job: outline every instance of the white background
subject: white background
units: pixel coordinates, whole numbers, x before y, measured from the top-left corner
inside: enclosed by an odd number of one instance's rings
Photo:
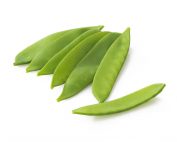
[[[173,142],[177,142],[177,94],[177,62],[177,5],[174,0],[150,0],[146,1],[140,0],[111,0],[107,1],[99,0],[38,0],[0,0],[0,142],[41,142],[67,141],[88,142],[92,141],[141,142],[159,141],[164,142],[168,141]],[[33,42],[51,33],[67,29],[95,25],[105,25],[104,30],[123,32],[127,26],[131,26],[131,49],[126,63],[108,100],[112,100],[153,83],[163,82],[167,85],[163,92],[155,99],[135,109],[123,113],[100,117],[73,115],[70,110],[89,104],[97,103],[91,92],[90,86],[77,96],[57,104],[56,99],[61,92],[63,86],[58,87],[53,90],[50,89],[51,76],[36,77],[36,72],[32,73],[25,73],[26,66],[18,67],[13,66],[14,57],[20,51]]]

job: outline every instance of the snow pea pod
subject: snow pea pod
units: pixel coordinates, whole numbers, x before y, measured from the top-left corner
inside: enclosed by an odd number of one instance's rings
[[[144,103],[158,95],[163,89],[165,86],[165,84],[160,84],[160,83],[158,84],[154,84],[137,91],[128,95],[112,101],[108,102],[101,103],[99,104],[91,105],[83,107],[73,110],[73,113],[77,114],[88,115],[103,115],[116,113],[128,110],[133,108],[139,105]]]
[[[110,32],[98,32],[88,37],[82,41],[67,54],[59,64],[56,69],[54,73],[51,86],[52,88],[59,85],[63,84],[67,79],[70,74],[75,67],[80,61],[93,47],[102,37],[109,33]]]
[[[58,39],[57,38],[54,42],[50,42],[52,43],[46,46],[46,47],[41,49],[39,53],[37,54],[29,65],[26,70],[28,72],[38,70],[42,68],[52,57],[60,51],[66,46],[69,44],[76,38],[80,35],[89,30],[90,28],[86,27],[88,28],[81,28],[72,30],[68,32],[62,36]],[[103,28],[101,27],[95,27],[98,29]]]
[[[72,30],[76,30],[75,29],[71,29],[69,30],[62,31],[60,32],[54,33],[45,37],[29,46],[23,50],[19,53],[17,55],[15,58],[14,66],[15,65],[19,65],[26,64],[30,63],[35,56],[39,53],[41,49],[46,47],[49,44],[62,36],[68,32]],[[102,26],[94,26],[92,27],[85,27],[91,29],[97,28],[101,28],[100,29],[104,27]]]
[[[113,42],[120,34],[118,33],[109,33],[96,43],[96,44],[84,58],[79,63],[72,72],[66,82],[64,86],[64,88],[61,95],[60,96],[57,100],[60,101],[71,97],[75,95],[91,83],[94,77],[96,71],[100,63],[106,52]]]
[[[31,45],[26,48],[19,53],[17,55],[15,58],[15,60],[14,65],[18,65],[27,64],[31,62],[34,57],[35,57],[38,52],[48,44],[49,44],[58,38],[59,38],[67,32],[62,31],[64,32],[61,32],[55,33],[46,37],[45,37]]]
[[[91,35],[95,33],[100,31],[100,29],[96,29],[98,30],[89,30],[82,34],[78,37],[70,44],[68,45],[59,52],[48,61],[45,65],[38,73],[38,75],[42,75],[53,74],[54,72],[54,71],[59,63],[65,56],[65,54],[66,56],[68,52],[72,50],[70,49],[73,49],[75,46],[76,45],[84,39],[90,35]]]
[[[101,62],[95,75],[94,78],[92,86],[92,90],[94,95],[99,102],[104,102],[109,95],[111,91],[117,77],[125,61],[126,57],[128,53],[130,42],[130,30],[131,29],[127,28],[124,33],[121,34],[114,42],[108,50],[106,54]]]

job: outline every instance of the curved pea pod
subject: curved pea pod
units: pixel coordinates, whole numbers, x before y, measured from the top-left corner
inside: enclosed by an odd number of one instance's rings
[[[89,27],[90,28],[86,27],[88,28],[82,28],[76,29],[69,31],[65,34],[59,38],[49,44],[44,48],[42,48],[38,54],[34,57],[32,61],[29,65],[26,70],[27,72],[34,71],[41,69],[51,58],[65,47],[69,44],[72,44],[72,41],[82,34],[90,29],[92,29]],[[94,27],[94,28],[99,29],[103,28],[101,27],[103,26],[97,26],[99,27]],[[93,26],[92,28],[93,29]]]
[[[57,100],[60,101],[71,97],[75,95],[87,86],[92,82],[96,71],[100,63],[106,52],[111,45],[114,41],[120,34],[118,33],[109,33],[96,43],[96,44],[84,58],[79,63],[74,69],[65,83],[63,91],[61,95]]]
[[[66,56],[68,52],[72,50],[70,49],[73,49],[75,46],[76,45],[87,37],[95,33],[101,31],[98,29],[96,30],[89,30],[82,34],[78,37],[70,44],[68,45],[55,55],[51,58],[39,72],[38,75],[42,75],[53,74],[55,69],[56,69],[57,66],[60,62],[65,56],[65,54]]]
[[[49,44],[58,38],[59,38],[67,32],[65,31],[61,32],[55,33],[46,37],[45,37],[31,45],[26,48],[19,53],[17,55],[15,58],[15,60],[14,65],[18,65],[27,64],[31,62],[32,60],[36,55],[39,51],[47,45]]]
[[[54,73],[51,86],[52,88],[59,85],[63,84],[66,81],[70,74],[76,66],[81,60],[94,46],[99,40],[107,34],[109,33],[107,32],[98,32],[88,37],[82,41],[68,53],[58,65]]]
[[[104,115],[116,113],[122,112],[133,108],[139,105],[144,103],[158,95],[163,89],[165,86],[165,84],[154,84],[152,85],[151,85],[135,92],[121,98],[108,102],[101,103],[99,104],[91,105],[83,107],[73,110],[73,113],[77,114],[88,115]]]
[[[104,102],[109,95],[111,91],[117,77],[125,61],[126,57],[128,53],[130,42],[130,30],[129,28],[116,39],[108,50],[106,54],[101,62],[95,75],[94,78],[92,86],[92,90],[94,95],[99,102]]]
[[[30,63],[35,56],[39,53],[41,49],[46,47],[49,44],[62,36],[68,32],[72,30],[75,30],[74,29],[63,31],[55,33],[54,33],[45,37],[31,45],[26,48],[16,55],[14,65],[19,65],[26,64]],[[88,27],[89,29],[100,28],[100,29],[104,27],[102,26],[94,26],[92,27]]]

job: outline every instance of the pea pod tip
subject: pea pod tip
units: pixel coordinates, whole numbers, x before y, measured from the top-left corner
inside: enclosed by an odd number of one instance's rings
[[[102,99],[95,96],[95,97],[98,102],[99,103],[103,103],[106,99],[107,98]]]
[[[14,62],[13,65],[15,66],[19,65],[18,64]]]
[[[76,110],[72,110],[72,114],[76,114],[83,115],[91,116],[92,114],[87,115],[89,114],[85,114],[81,111],[79,110],[81,109],[74,109]]]
[[[41,71],[40,70],[37,74],[37,76],[39,76],[43,75]]]
[[[101,31],[104,27],[104,25],[100,25],[98,26]]]
[[[166,84],[164,83],[158,83],[155,85],[160,85],[161,87],[161,92],[166,86]]]
[[[27,67],[26,69],[26,73],[30,72],[30,71]]]
[[[29,65],[26,69],[26,72],[28,72],[32,71],[31,67]]]
[[[26,68],[26,72],[30,72],[39,70],[40,69],[36,66],[32,66],[30,65]]]
[[[61,81],[56,83],[56,82],[57,81],[53,80],[52,79],[51,88],[57,87],[55,86],[59,86],[65,83],[66,82]]]
[[[55,100],[58,102],[62,101],[64,99],[61,97],[59,97]]]
[[[50,87],[52,90],[55,86],[53,82],[53,80],[50,86]]]
[[[77,114],[76,108],[75,110],[72,110],[72,114]]]
[[[30,63],[31,62],[26,62],[24,63],[15,61],[13,64],[15,66],[22,65]]]
[[[55,87],[55,85],[54,87],[51,83],[50,88],[53,89]]]

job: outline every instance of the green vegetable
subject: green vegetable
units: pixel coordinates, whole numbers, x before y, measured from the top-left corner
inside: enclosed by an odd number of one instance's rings
[[[26,70],[27,70],[27,72],[38,70],[42,68],[49,60],[50,59],[61,50],[66,46],[69,44],[76,38],[80,35],[87,31],[91,29],[101,29],[102,27],[103,26],[99,26],[97,27],[93,27],[81,28],[68,31],[68,32],[56,40],[47,45],[46,47],[41,49],[39,53],[34,57],[32,61],[29,65]]]
[[[162,91],[165,86],[165,84],[154,84],[147,87],[133,93],[121,98],[108,102],[101,103],[99,104],[91,105],[83,107],[73,110],[73,113],[77,114],[88,115],[103,115],[116,113],[128,110],[133,108],[145,102],[146,102],[156,96]]]
[[[26,48],[16,55],[14,65],[19,65],[26,64],[30,63],[35,56],[39,53],[42,48],[44,48],[50,44],[54,41],[62,36],[68,32],[72,30],[74,30],[76,29],[73,29],[69,30],[68,30],[55,33],[47,36],[38,41],[31,45]],[[91,29],[94,28],[98,28],[100,27],[100,29],[104,27],[102,26],[96,26],[94,27],[87,27]]]
[[[63,84],[67,79],[68,77],[75,67],[80,61],[92,48],[98,41],[100,39],[107,34],[109,33],[107,32],[98,32],[88,37],[82,41],[67,54],[59,64],[56,69],[54,73],[52,82],[51,86],[52,88],[59,85]]]
[[[52,42],[59,38],[67,32],[68,31],[64,31],[62,32],[58,32],[48,36],[36,42],[23,50],[15,57],[15,60],[14,65],[18,65],[27,64],[31,62],[32,60],[36,55],[37,54],[41,51],[40,50],[50,44],[52,43],[50,42]]]
[[[84,39],[90,35],[91,35],[101,30],[99,29],[95,30],[89,30],[77,37],[72,43],[68,45],[55,55],[51,58],[39,72],[38,75],[53,74],[55,69],[56,69],[57,66],[60,62],[65,56],[65,54],[66,56],[68,52],[72,50],[70,49],[73,49],[75,46],[76,45]]]
[[[109,95],[111,91],[117,77],[123,65],[127,55],[129,49],[130,41],[130,30],[129,28],[117,38],[108,50],[106,54],[100,64],[96,73],[94,77],[92,88],[93,93],[96,98],[99,102],[104,102]]]
[[[64,99],[66,99],[75,95],[83,89],[92,82],[93,78],[98,67],[102,59],[106,52],[113,42],[120,34],[116,33],[109,33],[100,40],[96,44],[84,58],[79,63],[72,72],[66,82],[62,93],[60,97],[59,96],[58,101],[60,101]]]
[[[117,77],[126,59],[129,50],[130,42],[130,28],[127,28],[122,34],[110,32],[103,32],[99,31],[104,27],[102,26],[96,26],[92,27],[88,27],[73,29],[52,34],[36,42],[25,49],[18,54],[15,58],[14,65],[18,65],[30,63],[26,70],[27,72],[39,70],[38,75],[45,75],[54,73],[51,84],[51,88],[65,83],[64,88],[61,94],[56,101],[60,101],[74,96],[86,87],[93,82],[92,87],[92,91],[95,97],[99,102],[99,104],[97,104],[86,106],[71,111],[76,114],[89,115],[104,115],[117,113],[131,109],[139,105],[144,103],[158,95],[162,91],[165,86],[166,85],[161,83],[157,84],[153,84],[128,95],[109,102],[104,102],[108,97],[115,83]]]

